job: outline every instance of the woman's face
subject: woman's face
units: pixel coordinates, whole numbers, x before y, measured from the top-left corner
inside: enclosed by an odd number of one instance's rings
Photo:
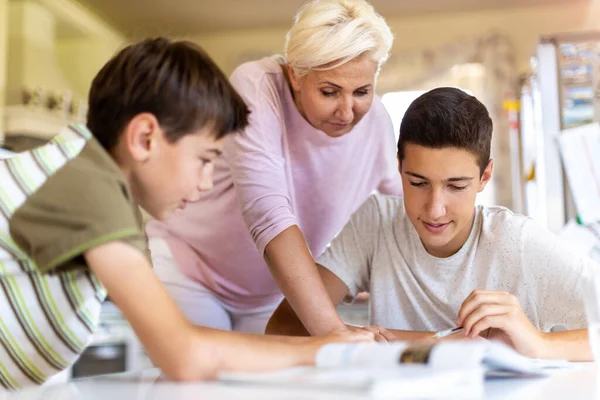
[[[360,121],[370,108],[373,100],[375,80],[377,68],[376,63],[367,57],[361,56],[347,63],[330,70],[323,71],[311,70],[303,78],[297,78],[292,70],[288,65],[288,71],[296,105],[299,111],[310,124],[331,137],[340,137],[351,131],[354,126]]]

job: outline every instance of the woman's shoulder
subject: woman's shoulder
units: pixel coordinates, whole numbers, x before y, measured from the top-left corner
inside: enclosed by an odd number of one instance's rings
[[[230,78],[231,82],[238,91],[246,92],[248,91],[243,89],[250,89],[254,92],[279,86],[284,79],[282,67],[282,57],[275,55],[257,60],[246,62],[238,66],[233,72]]]

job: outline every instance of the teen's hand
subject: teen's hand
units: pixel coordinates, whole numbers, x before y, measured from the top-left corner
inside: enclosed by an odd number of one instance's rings
[[[346,324],[348,329],[354,332],[371,332],[374,336],[374,340],[378,342],[389,342],[397,340],[396,336],[385,328],[381,326],[377,325],[369,326],[361,326]]]
[[[543,333],[539,331],[533,326],[524,313],[516,297],[510,293],[497,291],[474,290],[463,302],[456,321],[457,326],[463,326],[463,335],[473,338],[480,336],[492,340],[496,340],[506,343],[519,352],[529,357],[539,357],[544,353],[546,344]]]

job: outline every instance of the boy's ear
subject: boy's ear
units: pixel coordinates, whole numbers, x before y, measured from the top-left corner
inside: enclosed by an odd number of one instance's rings
[[[128,152],[135,161],[144,162],[148,160],[152,151],[156,146],[161,127],[160,126],[155,116],[149,113],[140,113],[132,118],[126,126],[123,135],[123,141]]]
[[[494,159],[490,157],[488,164],[484,170],[480,180],[478,191],[479,192],[483,191],[486,186],[491,179],[492,178],[494,163]]]

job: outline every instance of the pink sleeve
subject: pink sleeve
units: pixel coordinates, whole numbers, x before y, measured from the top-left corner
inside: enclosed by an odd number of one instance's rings
[[[251,111],[248,128],[239,134],[231,135],[226,140],[224,155],[230,167],[244,219],[251,235],[261,255],[270,241],[285,229],[298,223],[293,213],[288,188],[282,145],[282,129],[281,112],[274,100],[277,95],[275,90],[263,76],[254,77],[251,64],[247,64],[238,68],[231,77],[231,82],[247,103]]]
[[[388,113],[378,98],[372,106],[379,108],[380,112],[378,117],[382,129],[387,133],[382,136],[382,143],[381,150],[383,153],[381,159],[383,163],[382,167],[383,175],[382,179],[377,187],[377,191],[383,194],[397,196],[401,196],[403,193],[402,182],[397,157],[397,143],[395,143],[395,138],[393,125]]]

